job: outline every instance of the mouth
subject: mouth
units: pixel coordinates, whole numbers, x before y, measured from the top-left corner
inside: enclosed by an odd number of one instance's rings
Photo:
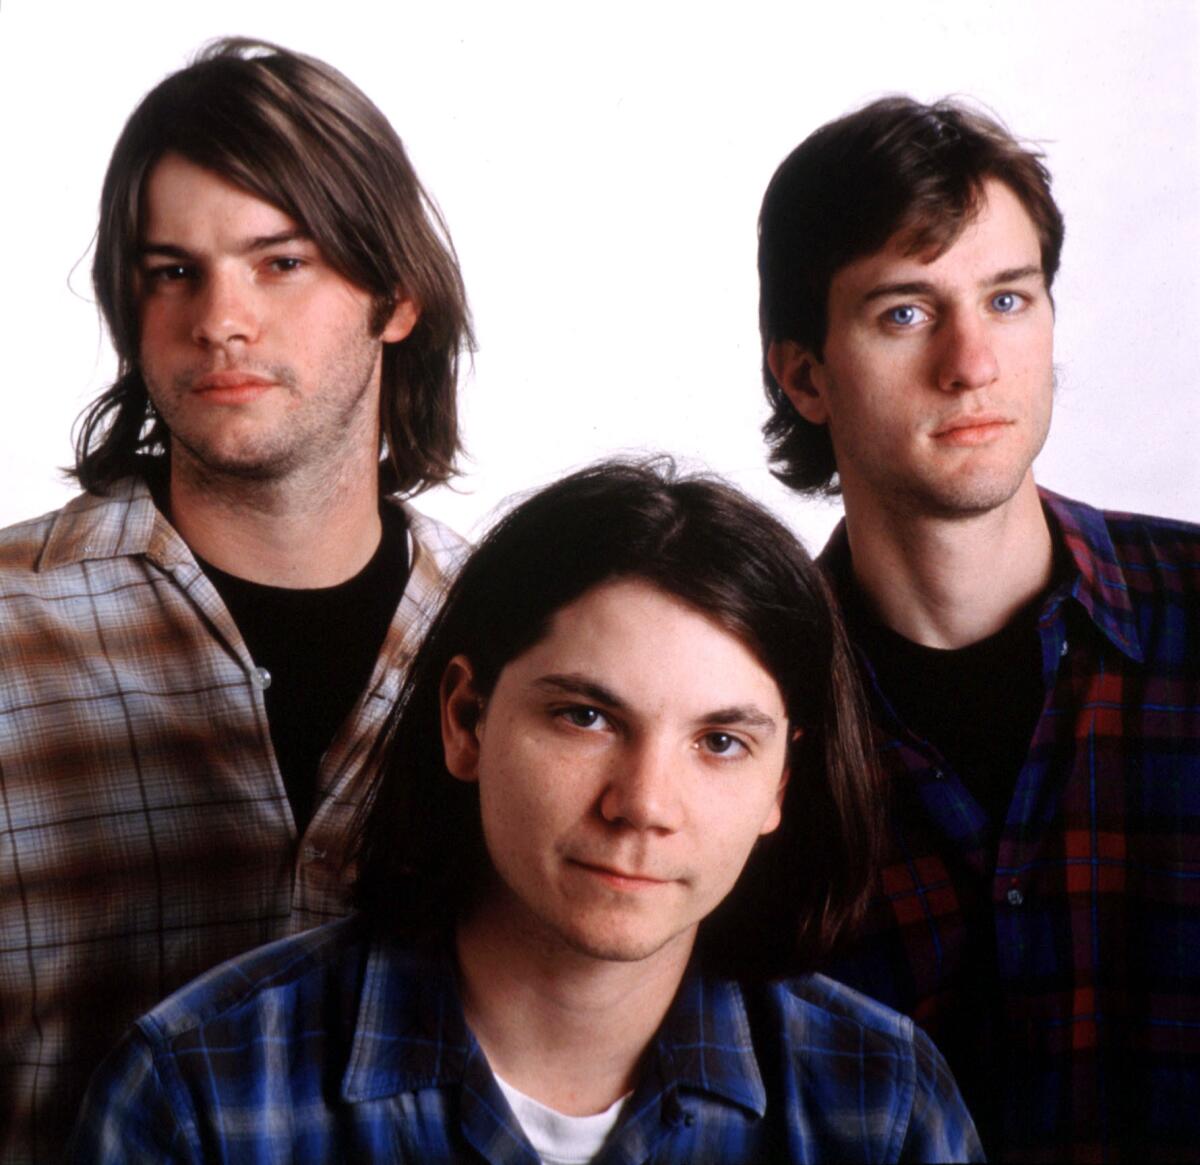
[[[985,444],[997,438],[1015,422],[1007,418],[996,414],[976,414],[959,416],[943,424],[931,434],[933,440],[941,444],[966,447]]]
[[[268,378],[247,371],[225,370],[207,374],[197,379],[192,386],[193,392],[202,397],[215,403],[233,403],[253,399],[274,387],[276,382]]]
[[[643,891],[670,884],[677,879],[657,877],[637,871],[630,871],[615,867],[573,859],[569,859],[570,864],[612,888],[624,891]]]

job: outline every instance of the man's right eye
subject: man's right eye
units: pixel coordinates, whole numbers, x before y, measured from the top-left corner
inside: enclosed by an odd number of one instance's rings
[[[914,304],[901,304],[887,309],[884,314],[884,319],[888,324],[902,328],[906,328],[922,322],[928,319],[928,314],[921,308]]]
[[[144,276],[150,283],[168,283],[177,282],[189,277],[191,269],[181,264],[164,264],[144,269]]]
[[[573,705],[558,710],[555,714],[574,727],[582,729],[596,729],[603,728],[607,723],[605,716],[600,710],[592,706],[580,705]]]

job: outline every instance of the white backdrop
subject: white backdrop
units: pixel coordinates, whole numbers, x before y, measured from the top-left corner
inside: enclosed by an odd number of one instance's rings
[[[423,179],[444,210],[460,254],[481,345],[462,395],[470,463],[457,488],[427,494],[422,507],[470,534],[500,499],[616,449],[666,449],[724,473],[779,510],[810,543],[819,546],[839,509],[791,497],[767,474],[759,427],[764,417],[756,326],[755,219],[762,190],[779,160],[818,124],[884,92],[906,91],[923,100],[966,93],[990,105],[1018,134],[1043,142],[1069,229],[1057,290],[1060,381],[1053,433],[1037,469],[1042,483],[1107,506],[1200,518],[1196,353],[1200,316],[1200,5],[1194,0],[908,0],[902,3],[583,3],[356,2],[317,4],[214,0],[188,6],[122,0],[86,5],[60,0],[0,0],[0,525],[57,506],[73,492],[56,470],[70,460],[72,420],[110,379],[114,365],[90,298],[90,247],[102,170],[124,120],[142,94],[210,37],[240,32],[326,57],[367,91],[397,126]]]

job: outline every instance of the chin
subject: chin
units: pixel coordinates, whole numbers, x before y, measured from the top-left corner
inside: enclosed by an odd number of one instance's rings
[[[590,929],[574,928],[562,935],[565,944],[578,954],[600,961],[626,963],[640,962],[651,958],[675,944],[686,941],[689,949],[694,938],[694,929],[681,932],[651,934],[626,931],[614,927]]]

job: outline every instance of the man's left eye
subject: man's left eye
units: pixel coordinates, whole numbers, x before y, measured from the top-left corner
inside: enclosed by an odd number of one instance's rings
[[[1007,314],[1017,311],[1024,303],[1024,297],[1015,292],[1003,292],[993,296],[991,303],[993,310],[1003,314]]]
[[[303,264],[303,260],[292,257],[281,257],[270,260],[270,265],[273,270],[280,273],[289,273],[298,270]]]
[[[701,742],[706,751],[716,755],[724,756],[737,755],[746,751],[746,745],[736,737],[728,733],[722,732],[711,732],[702,737]]]

